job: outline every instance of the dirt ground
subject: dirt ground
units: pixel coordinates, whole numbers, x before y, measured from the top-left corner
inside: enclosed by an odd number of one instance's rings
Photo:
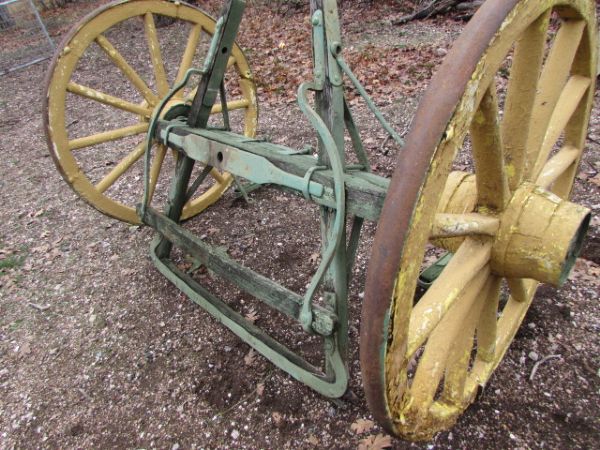
[[[366,437],[384,433],[377,425],[359,434],[350,426],[361,419],[372,419],[363,395],[358,353],[360,303],[375,225],[367,223],[350,290],[350,393],[340,402],[331,402],[274,367],[183,295],[156,271],[147,253],[153,230],[125,224],[104,216],[80,200],[59,175],[47,150],[42,123],[45,63],[0,78],[0,214],[0,449],[43,448],[274,448],[356,448]],[[541,287],[509,352],[477,400],[450,431],[440,433],[429,443],[411,443],[392,439],[392,448],[597,448],[600,444],[600,311],[598,307],[600,268],[600,152],[600,93],[598,89],[587,144],[588,149],[576,178],[573,199],[593,210],[592,227],[572,277],[561,290]],[[251,204],[236,199],[231,191],[188,226],[228,250],[229,254],[294,290],[302,292],[316,266],[313,255],[319,251],[318,210],[289,194],[263,188],[251,193]],[[385,1],[359,22],[360,9],[347,8],[342,19],[353,61],[363,64],[362,54],[400,50],[415,58],[413,72],[424,83],[433,70],[416,56],[437,55],[436,65],[465,22],[443,19],[412,23],[400,28],[389,26],[389,16],[401,14]],[[293,147],[314,142],[314,135],[286,92],[273,92],[266,81],[259,91],[262,104],[258,134]],[[252,320],[311,359],[317,359],[318,341],[307,338],[290,322],[227,285],[215,283],[209,272],[196,275]],[[396,151],[363,106],[356,104],[356,115],[376,173],[390,176]],[[400,130],[407,130],[423,86],[417,85],[400,91],[374,87],[374,96],[391,122]],[[286,10],[271,17],[281,34],[274,38],[286,44],[294,39],[284,33],[288,25],[306,20],[306,10]],[[55,35],[91,7],[104,1],[68,9],[53,17]],[[260,51],[247,52],[258,78],[273,62],[272,54]],[[255,21],[247,23],[241,43],[245,48],[267,35]],[[107,117],[88,114],[81,126],[103,122]],[[384,70],[375,62],[361,73],[370,80],[369,71]],[[252,3],[246,17],[265,12]],[[274,63],[286,65],[285,57]]]

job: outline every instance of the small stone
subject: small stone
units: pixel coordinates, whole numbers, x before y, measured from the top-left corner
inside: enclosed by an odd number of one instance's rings
[[[174,443],[171,449],[172,450],[179,450],[180,448],[180,447],[179,443]]]
[[[441,57],[442,57],[446,56],[448,52],[446,49],[442,48],[437,48],[435,51],[436,56]]]
[[[528,328],[530,329],[534,329],[536,328],[536,324],[532,322],[528,323]]]
[[[239,431],[234,429],[231,433],[231,435],[232,439],[236,440],[238,439],[240,434]]]
[[[104,318],[98,314],[91,314],[89,317],[89,323],[94,327],[100,329],[106,327],[106,322]]]
[[[538,361],[539,360],[539,356],[537,352],[534,351],[530,351],[528,355],[529,358],[534,361]]]

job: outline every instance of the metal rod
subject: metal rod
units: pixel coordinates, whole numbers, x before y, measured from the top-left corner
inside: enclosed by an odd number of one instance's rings
[[[384,128],[397,143],[402,147],[405,145],[405,142],[385,119],[364,88],[343,59],[340,53],[336,52],[334,56],[341,69],[348,77],[356,89],[363,98],[369,108]]]
[[[56,48],[54,42],[51,38],[40,16],[36,6],[34,4],[32,0],[28,0],[31,8],[33,9],[34,13],[39,24],[42,30],[52,49]]]

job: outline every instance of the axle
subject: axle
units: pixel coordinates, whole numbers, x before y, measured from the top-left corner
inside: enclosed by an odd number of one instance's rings
[[[331,170],[322,168],[316,158],[301,151],[272,143],[252,139],[230,132],[192,128],[183,125],[174,126],[172,122],[161,121],[158,125],[155,137],[170,147],[178,150],[193,160],[243,178],[257,184],[266,184],[301,195],[321,206],[335,208],[333,188],[334,182]],[[389,184],[389,179],[364,171],[362,166],[347,166],[344,180],[346,188],[346,207],[349,214],[374,221],[378,219]]]

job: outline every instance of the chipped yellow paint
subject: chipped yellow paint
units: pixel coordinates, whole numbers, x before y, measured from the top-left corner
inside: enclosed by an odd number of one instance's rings
[[[505,354],[532,300],[539,281],[559,283],[565,276],[567,254],[579,236],[588,217],[585,209],[566,201],[583,147],[594,88],[596,26],[593,1],[589,0],[522,0],[508,15],[477,66],[433,155],[430,168],[425,176],[406,237],[390,308],[390,325],[385,356],[385,376],[388,410],[397,434],[409,439],[428,439],[437,431],[449,427],[473,399],[479,386],[484,385]],[[413,305],[416,282],[428,243],[456,252],[444,271],[419,301]],[[494,78],[513,46],[514,51],[503,115],[497,115]],[[474,141],[475,174],[449,170],[469,130]],[[544,67],[549,18],[554,12],[565,19],[549,57],[551,67],[557,67],[557,74]],[[565,146],[552,157],[540,151],[546,137],[546,149],[564,127]],[[499,302],[503,279],[507,281],[511,295],[506,302]],[[522,179],[539,182],[542,186],[524,183]],[[475,360],[468,363],[476,347]]]
[[[184,54],[178,68],[178,77],[185,73],[191,62],[202,31],[210,35],[214,33],[215,21],[201,11],[186,4],[159,0],[117,1],[103,7],[77,26],[68,42],[58,52],[58,56],[51,69],[49,88],[47,95],[47,132],[50,144],[49,148],[56,164],[64,178],[79,195],[90,204],[107,215],[131,223],[140,223],[134,208],[139,199],[132,199],[125,203],[112,196],[110,187],[141,157],[139,147],[132,148],[130,153],[95,185],[83,170],[76,155],[76,151],[96,151],[90,146],[131,135],[146,133],[148,126],[148,117],[169,88],[158,41],[158,31],[154,24],[154,16],[161,15],[188,21],[191,25]],[[79,59],[94,42],[101,48],[115,66],[145,99],[138,105],[110,95],[110,85],[98,90],[74,83],[73,78]],[[65,108],[68,92],[133,114],[134,123],[124,123],[118,129],[74,139],[69,137]],[[158,85],[158,93],[152,91],[141,77],[107,38],[112,27],[133,17],[141,17],[149,47],[150,62]],[[244,109],[244,134],[251,137],[256,133],[258,112],[256,91],[248,63],[240,48],[234,45],[231,62],[239,78],[242,98],[229,101],[230,109]],[[213,171],[214,184],[185,205],[181,218],[188,218],[194,216],[219,199],[232,182],[231,175]],[[162,151],[155,158],[152,191],[161,168]],[[220,111],[220,105],[216,105],[215,112]]]

